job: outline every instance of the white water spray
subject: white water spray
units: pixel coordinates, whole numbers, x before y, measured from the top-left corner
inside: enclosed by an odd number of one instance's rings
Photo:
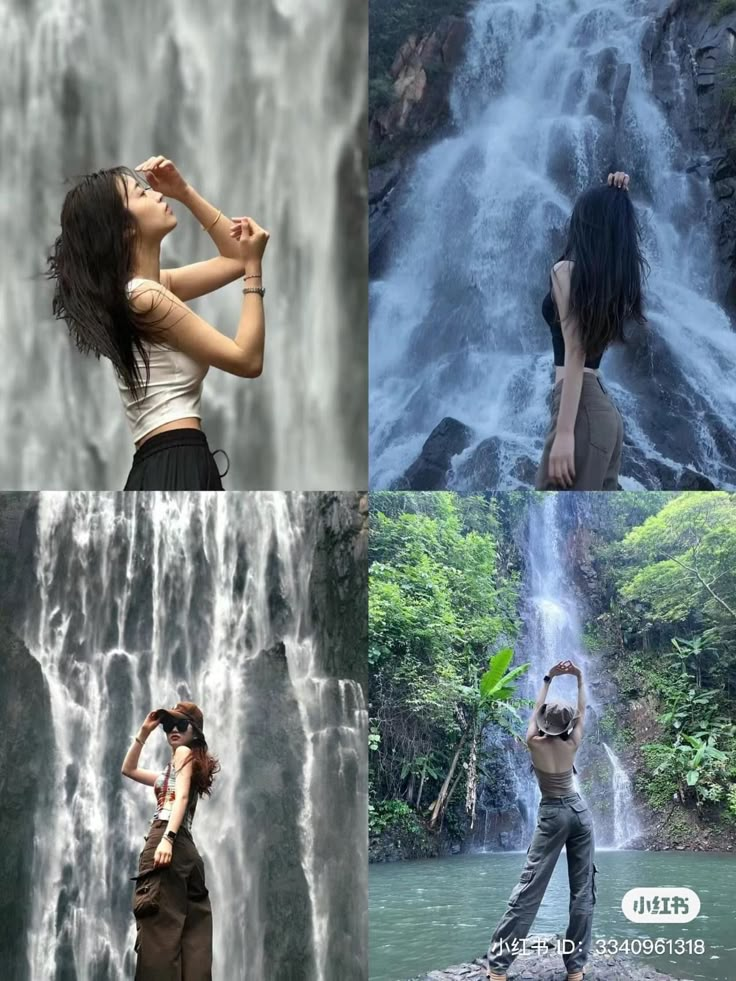
[[[622,413],[638,478],[625,478],[626,486],[658,486],[663,471],[672,482],[684,466],[694,467],[725,487],[736,486],[736,385],[736,332],[715,298],[715,253],[710,228],[702,219],[713,193],[705,180],[686,170],[674,133],[653,93],[640,45],[650,21],[652,3],[551,0],[479,0],[468,15],[471,29],[464,62],[452,84],[452,114],[456,131],[422,153],[394,211],[390,256],[383,277],[371,285],[371,486],[386,487],[416,458],[427,435],[447,415],[473,427],[472,446],[454,460],[455,489],[477,489],[478,475],[471,462],[480,441],[495,437],[497,461],[483,477],[485,487],[526,487],[540,456],[548,418],[546,398],[552,383],[552,342],[540,309],[551,266],[562,250],[561,232],[579,192],[604,179],[611,165],[634,174],[631,194],[644,228],[644,250],[652,268],[646,292],[651,344],[607,352],[601,372]],[[616,99],[601,80],[612,77],[624,87],[631,70],[619,123]]]
[[[356,217],[365,205],[360,159],[366,105],[367,9],[357,0],[336,3],[271,0],[220,0],[215,11],[195,0],[114,3],[109,0],[51,0],[45,3],[0,0],[0,222],[3,274],[0,290],[0,358],[6,367],[0,385],[0,420],[5,442],[0,469],[0,488],[122,488],[134,451],[109,362],[83,358],[68,339],[66,325],[51,318],[51,285],[42,279],[46,253],[59,231],[59,216],[68,178],[122,163],[133,167],[156,152],[171,157],[195,187],[227,215],[252,215],[272,233],[264,264],[267,341],[264,375],[254,382],[211,371],[204,385],[203,424],[212,448],[224,447],[232,458],[227,488],[349,489],[366,485],[366,299],[356,286],[365,276],[366,250]],[[216,247],[182,205],[172,203],[180,225],[164,243],[162,266],[180,265],[214,256]],[[192,304],[198,313],[229,336],[234,335],[243,300],[237,283]]]
[[[132,976],[134,934],[130,880],[155,804],[152,789],[125,781],[120,774],[121,758],[148,710],[188,697],[203,706],[208,743],[223,765],[211,797],[198,805],[192,833],[203,855],[214,911],[215,981],[256,981],[279,974],[299,950],[305,979],[341,981],[365,961],[364,874],[358,861],[367,838],[367,717],[360,684],[324,672],[310,617],[310,581],[314,544],[304,495],[260,494],[146,495],[42,494],[38,505],[35,589],[29,598],[24,640],[42,668],[51,698],[53,733],[53,807],[36,822],[33,912],[28,947],[32,978],[119,981]],[[170,754],[156,731],[143,751],[141,766],[155,770]],[[327,656],[339,665],[339,652]]]

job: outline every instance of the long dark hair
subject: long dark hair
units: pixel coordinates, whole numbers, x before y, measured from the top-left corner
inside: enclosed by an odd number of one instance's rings
[[[647,322],[643,312],[642,283],[650,268],[641,249],[641,228],[627,191],[604,184],[587,190],[577,200],[569,222],[567,244],[562,258],[573,260],[570,287],[570,313],[575,313],[580,328],[582,344],[587,356],[598,356],[611,344],[625,342],[624,325],[628,319],[642,325]]]
[[[149,357],[143,342],[145,335],[150,339],[156,324],[139,316],[130,304],[126,287],[131,276],[139,231],[137,221],[127,207],[127,188],[124,200],[120,193],[120,180],[126,175],[143,185],[142,178],[128,167],[120,166],[101,170],[83,177],[67,192],[60,215],[61,230],[48,257],[47,278],[55,281],[52,309],[55,317],[66,321],[70,333],[80,351],[108,358],[134,398],[146,387],[149,377]],[[144,379],[136,353],[145,367]]]
[[[195,794],[199,797],[210,796],[215,774],[220,771],[221,767],[218,759],[209,753],[207,744],[203,737],[195,730],[195,739],[189,747],[191,755],[185,760],[184,765],[191,759],[192,763],[192,771],[190,791],[190,800]]]

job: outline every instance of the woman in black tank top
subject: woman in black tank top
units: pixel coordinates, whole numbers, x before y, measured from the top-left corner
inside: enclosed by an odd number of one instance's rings
[[[545,677],[529,721],[526,738],[541,793],[537,824],[518,883],[512,891],[506,911],[496,927],[489,947],[487,977],[493,981],[506,981],[506,973],[516,956],[520,942],[528,935],[563,847],[566,851],[571,895],[565,950],[563,955],[568,981],[582,981],[583,971],[591,946],[593,914],[596,896],[593,823],[587,805],[574,786],[574,757],[582,739],[586,699],[581,670],[570,661],[562,661],[553,666]],[[553,677],[570,673],[578,678],[578,697],[576,706],[548,701],[549,687]]]
[[[570,221],[566,249],[550,273],[550,288],[542,304],[542,313],[551,330],[556,379],[551,398],[551,418],[535,483],[536,489],[616,490],[618,485],[623,439],[623,421],[597,374],[604,353],[610,345],[624,342],[625,321],[646,322],[642,309],[642,281],[648,267],[640,249],[641,230],[628,194],[628,174],[617,172],[608,176],[608,183],[585,191],[577,200]]]

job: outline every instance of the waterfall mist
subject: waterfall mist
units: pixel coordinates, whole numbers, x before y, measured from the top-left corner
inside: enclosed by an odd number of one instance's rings
[[[7,438],[0,470],[0,488],[122,488],[134,451],[109,362],[82,358],[69,341],[65,324],[51,319],[51,285],[39,277],[55,236],[67,179],[116,164],[136,165],[154,153],[170,157],[195,188],[227,215],[251,215],[272,233],[264,261],[267,338],[264,374],[259,380],[243,380],[212,370],[204,385],[203,425],[213,448],[224,446],[232,459],[227,488],[349,489],[366,485],[367,353],[365,142],[367,47],[367,9],[357,0],[334,4],[285,0],[222,0],[215,12],[195,1],[115,4],[108,0],[54,0],[46,4],[0,0],[0,78],[3,94],[0,122],[0,219],[3,245],[3,275],[0,287],[0,355],[9,369],[1,380],[0,421]],[[213,243],[182,205],[172,202],[180,226],[164,242],[161,266],[182,265],[217,254]],[[242,299],[238,283],[192,303],[196,311],[226,334],[234,337]]]
[[[578,194],[617,168],[632,173],[631,196],[643,227],[644,251],[652,270],[646,286],[647,330],[633,330],[628,346],[607,351],[601,373],[624,417],[626,432],[622,482],[628,487],[674,487],[685,466],[696,468],[723,487],[736,487],[736,332],[718,300],[714,232],[705,218],[714,194],[707,181],[693,170],[654,94],[640,43],[659,5],[643,2],[479,0],[468,14],[470,32],[463,65],[454,76],[451,103],[454,130],[420,154],[395,194],[390,245],[382,273],[370,286],[371,362],[371,485],[386,488],[402,476],[439,420],[449,415],[473,428],[471,445],[453,461],[453,489],[512,488],[531,484],[548,422],[547,395],[553,382],[551,337],[541,314],[542,298],[549,288],[549,271],[564,246],[563,230]]]
[[[522,632],[513,664],[529,662],[529,671],[519,680],[520,695],[535,701],[545,673],[558,661],[570,659],[582,669],[587,707],[583,740],[576,758],[576,785],[589,804],[595,822],[597,847],[623,848],[639,834],[631,784],[614,750],[600,739],[598,724],[606,707],[597,693],[601,681],[596,657],[586,649],[580,603],[570,570],[573,560],[568,550],[567,537],[574,494],[547,492],[529,505],[528,522],[524,538],[524,584],[522,590]],[[540,794],[526,748],[512,743],[496,730],[487,736],[499,766],[514,773],[502,778],[502,794],[507,809],[515,815],[513,821],[486,814],[482,831],[474,837],[475,847],[486,847],[500,839],[506,847],[524,848],[534,830]],[[550,700],[577,704],[577,679],[569,674],[553,678],[550,688]]]
[[[119,770],[127,747],[148,710],[189,698],[202,706],[210,749],[223,764],[210,798],[199,801],[192,834],[204,859],[213,908],[216,981],[291,977],[314,981],[367,977],[367,717],[363,694],[366,571],[355,545],[357,495],[235,494],[160,494],[41,494],[29,514],[19,577],[22,608],[17,613],[26,647],[41,666],[51,705],[53,775],[48,807],[35,817],[31,926],[26,941],[31,980],[119,981],[132,976],[134,933],[130,881],[154,808],[153,789],[123,779]],[[162,768],[170,753],[157,729],[142,752],[141,767]]]

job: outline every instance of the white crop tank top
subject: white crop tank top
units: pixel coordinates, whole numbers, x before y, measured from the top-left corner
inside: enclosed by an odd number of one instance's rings
[[[117,378],[118,386],[134,442],[137,443],[153,430],[166,423],[189,417],[201,418],[201,400],[202,382],[209,369],[209,365],[201,364],[182,352],[164,343],[144,343],[149,359],[149,379],[144,391],[137,399],[132,395],[121,379]],[[132,278],[127,285],[128,295],[141,284],[149,283],[154,286],[159,284],[140,278]],[[136,359],[141,375],[141,379],[145,382],[146,373],[145,364],[137,352]]]

